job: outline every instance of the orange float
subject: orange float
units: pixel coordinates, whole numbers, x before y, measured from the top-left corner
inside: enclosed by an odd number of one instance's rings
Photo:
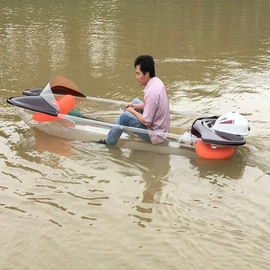
[[[197,141],[195,145],[195,150],[199,158],[210,159],[214,160],[225,159],[231,157],[234,153],[235,149],[236,148],[231,146],[229,147],[212,148],[210,144],[207,144],[201,141]]]
[[[71,95],[65,95],[61,97],[59,97],[56,99],[56,103],[59,109],[59,113],[63,114],[67,114],[68,113],[74,108],[75,104],[75,98]],[[40,122],[46,122],[55,121],[59,119],[57,116],[53,116],[41,113],[35,112],[33,115],[33,120]]]

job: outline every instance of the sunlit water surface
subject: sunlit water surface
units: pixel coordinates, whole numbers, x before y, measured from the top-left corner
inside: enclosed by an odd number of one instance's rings
[[[0,203],[1,269],[270,269],[270,205],[269,124],[270,54],[270,2],[265,0],[215,1],[84,1],[12,1],[2,0],[0,7],[0,120]],[[171,103],[171,108],[203,115],[217,115],[230,111],[238,111],[248,119],[251,129],[246,146],[240,148],[232,159],[217,162],[198,159],[191,150],[180,155],[168,155],[118,148],[108,148],[97,144],[63,140],[29,129],[5,100],[11,96],[20,96],[23,89],[41,87],[54,75],[61,74],[76,82],[86,95],[127,101],[134,97],[142,98],[143,94],[135,79],[133,62],[136,55],[148,53],[155,57],[157,74],[166,84]],[[190,121],[174,117],[171,122],[174,127],[189,128]]]

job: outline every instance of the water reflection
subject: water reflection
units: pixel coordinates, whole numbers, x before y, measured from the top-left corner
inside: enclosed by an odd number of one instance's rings
[[[210,160],[198,158],[198,157],[194,159],[190,159],[190,164],[192,164],[194,170],[198,171],[199,175],[200,178],[205,179],[210,179],[211,184],[220,184],[217,179],[240,179],[245,171],[246,161],[245,155],[243,155],[240,153],[236,152],[234,156],[232,158],[223,160]]]
[[[144,188],[141,195],[138,199],[138,203],[135,207],[136,211],[137,212],[132,214],[136,219],[137,224],[142,227],[146,227],[146,224],[153,221],[153,208],[155,205],[160,203],[160,199],[162,195],[162,191],[163,187],[167,183],[168,179],[168,175],[171,167],[170,164],[170,156],[166,154],[161,154],[131,150],[127,153],[126,151],[122,152],[121,149],[109,148],[112,156],[117,160],[122,159],[126,162],[131,164],[138,169],[141,173],[142,181]]]
[[[51,19],[48,31],[48,39],[49,49],[50,59],[49,57],[50,63],[50,67],[52,71],[53,72],[57,72],[57,71],[66,60],[67,59],[66,44],[65,31],[64,33],[65,27],[64,29],[65,22],[63,19],[61,22],[60,18],[57,18],[57,21],[52,21]]]
[[[25,29],[25,48],[26,46],[25,53],[26,61],[27,63],[31,63],[30,66],[32,70],[34,70],[38,68],[39,60],[39,51],[40,49],[37,43],[38,38],[39,40],[40,30],[40,25],[33,23],[29,27]]]
[[[117,44],[117,22],[114,17],[117,15],[118,6],[119,4],[117,0],[111,2],[110,8],[108,10],[108,3],[101,1],[94,1],[96,6],[96,11],[90,15],[92,15],[89,23],[87,31],[88,35],[89,56],[90,64],[93,68],[90,72],[92,76],[96,77],[100,77],[103,73],[104,67],[113,69],[116,64]]]
[[[34,134],[35,140],[35,146],[38,151],[43,152],[47,151],[53,153],[58,154],[69,157],[74,155],[74,151],[72,147],[72,142],[68,140],[66,140],[52,136],[40,131],[37,129],[32,129]]]

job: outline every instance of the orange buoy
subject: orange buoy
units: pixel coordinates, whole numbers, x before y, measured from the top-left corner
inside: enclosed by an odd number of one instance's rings
[[[59,113],[63,114],[67,114],[69,112],[74,108],[75,104],[75,98],[71,95],[65,95],[60,97],[59,97],[56,99],[56,103],[59,109]],[[35,112],[33,115],[33,120],[40,122],[47,122],[59,120],[57,116],[53,116],[42,113]]]
[[[206,159],[218,160],[219,159],[225,159],[231,157],[234,153],[235,147],[229,146],[231,147],[224,147],[216,148],[212,148],[210,144],[207,144],[201,141],[197,141],[195,145],[195,150],[198,156],[198,157]]]

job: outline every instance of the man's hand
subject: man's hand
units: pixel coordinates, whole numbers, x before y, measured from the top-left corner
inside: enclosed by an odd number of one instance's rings
[[[132,103],[128,103],[125,107],[125,109],[130,108],[128,107],[134,108],[134,105],[136,105]]]
[[[125,109],[125,111],[129,112],[133,114],[134,114],[135,110],[133,106],[126,106]],[[133,103],[132,105],[134,105]]]
[[[132,103],[128,103],[125,107],[125,109],[130,108],[132,108],[137,111],[143,111],[144,107],[144,103],[140,103],[136,104]]]

